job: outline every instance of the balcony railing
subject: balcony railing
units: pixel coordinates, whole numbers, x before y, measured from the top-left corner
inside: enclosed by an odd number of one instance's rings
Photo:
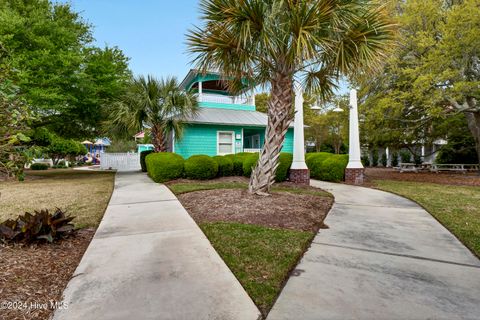
[[[255,101],[254,97],[231,96],[218,95],[214,94],[209,94],[203,93],[198,95],[198,101],[201,102],[208,102],[226,104],[250,105],[255,105]]]

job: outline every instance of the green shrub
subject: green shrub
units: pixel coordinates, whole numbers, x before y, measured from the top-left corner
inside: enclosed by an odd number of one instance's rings
[[[344,180],[345,170],[348,163],[348,155],[333,155],[328,158],[320,164],[320,174],[319,179],[325,181],[339,182]]]
[[[147,155],[154,152],[154,150],[145,150],[140,153],[140,163],[142,172],[147,172],[146,160],[145,160]]]
[[[400,154],[401,162],[404,163],[410,163],[411,159],[411,153],[408,151],[401,151]]]
[[[393,167],[397,167],[398,165],[398,154],[397,152],[393,152],[392,154],[391,165]]]
[[[234,163],[231,158],[232,157],[220,156],[216,156],[212,158],[217,162],[218,166],[218,171],[217,176],[221,177],[224,176],[232,176],[234,171]]]
[[[244,157],[243,162],[243,175],[246,177],[250,177],[252,172],[253,167],[255,166],[259,158],[259,153],[250,153],[249,155]]]
[[[33,163],[30,167],[31,170],[47,170],[49,167],[49,165],[45,163]]]
[[[310,174],[312,178],[320,179],[320,167],[321,163],[333,155],[332,153],[320,152],[316,153],[313,153],[307,154],[306,161],[307,166],[310,170]]]
[[[315,153],[317,154],[307,157],[307,165],[309,168],[311,177],[315,179],[319,179],[325,181],[333,181],[335,182],[342,181],[344,177],[345,169],[348,163],[348,155],[339,155],[327,153]]]
[[[179,155],[174,153],[164,152],[159,153],[151,153],[147,155],[145,160],[147,168],[148,175],[156,182],[163,182],[175,179],[182,177],[184,170],[184,159]]]
[[[387,167],[387,163],[388,163],[387,157],[385,153],[383,153],[381,157],[381,160],[380,161],[383,166],[383,167]]]
[[[279,165],[277,168],[275,180],[277,182],[281,182],[286,181],[288,176],[288,172],[292,164],[293,159],[293,155],[290,153],[281,153],[279,159]]]
[[[57,208],[54,214],[50,214],[47,210],[36,211],[32,214],[27,212],[23,215],[18,216],[14,221],[10,219],[0,223],[0,238],[3,242],[18,241],[32,242],[36,240],[45,240],[52,243],[55,239],[64,238],[74,231],[74,225],[70,222],[75,218],[66,216],[65,212]]]
[[[368,155],[365,155],[361,157],[361,161],[364,167],[369,167],[370,165],[370,160]]]
[[[243,176],[243,164],[245,160],[247,157],[252,155],[252,153],[247,153],[241,152],[243,153],[232,154],[224,156],[232,160],[233,164],[233,175],[238,176]]]
[[[378,165],[379,158],[378,154],[378,150],[374,149],[372,152],[372,165],[373,167],[377,167]]]
[[[212,158],[206,155],[196,155],[192,156],[186,160],[184,166],[185,170],[185,174],[187,178],[201,180],[212,179],[216,177],[218,172],[218,165],[216,161]]]

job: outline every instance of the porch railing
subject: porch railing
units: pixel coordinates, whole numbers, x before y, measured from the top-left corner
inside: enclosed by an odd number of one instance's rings
[[[198,101],[201,102],[209,102],[227,104],[249,105],[255,105],[254,98],[250,97],[232,96],[227,96],[211,94],[203,93],[198,95]]]
[[[250,153],[260,153],[261,151],[261,149],[257,148],[245,148],[244,147],[243,152]]]

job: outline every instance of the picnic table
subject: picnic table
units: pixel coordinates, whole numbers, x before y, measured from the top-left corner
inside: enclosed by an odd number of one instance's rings
[[[400,173],[407,172],[418,172],[418,169],[415,163],[399,163],[399,167],[398,168]]]
[[[444,171],[456,172],[460,172],[465,174],[468,171],[476,168],[478,171],[478,165],[462,164],[433,164],[430,170],[437,173]]]

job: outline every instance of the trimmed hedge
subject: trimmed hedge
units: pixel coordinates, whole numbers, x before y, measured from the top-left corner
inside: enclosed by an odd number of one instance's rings
[[[313,153],[307,155],[306,160],[307,165],[310,170],[310,174],[312,178],[321,180],[326,181],[338,182],[344,180],[344,176],[346,167],[348,163],[348,155],[339,155],[328,153],[319,152],[321,153]]]
[[[32,165],[31,163],[30,169],[33,170],[48,170],[49,166],[48,164],[42,163],[33,163]]]
[[[251,153],[247,155],[249,156],[245,156],[243,160],[243,175],[246,177],[250,177],[252,172],[253,167],[255,166],[258,161],[259,157],[259,153]]]
[[[282,182],[287,180],[288,176],[288,172],[292,164],[293,158],[293,154],[289,153],[281,153],[279,159],[279,164],[277,168],[275,180],[277,182]]]
[[[206,155],[194,155],[187,159],[184,164],[185,174],[187,178],[192,179],[202,180],[211,179],[215,178],[217,175],[219,166],[216,161],[212,158]]]
[[[156,182],[163,182],[183,177],[182,176],[184,171],[184,159],[179,155],[174,153],[164,152],[159,153],[151,153],[147,155],[145,159],[148,175]]]
[[[212,158],[217,162],[218,166],[218,171],[217,176],[221,177],[224,176],[232,176],[234,172],[234,163],[230,157],[222,156],[216,156]]]
[[[154,150],[145,150],[140,153],[140,163],[142,172],[147,172],[147,167],[146,162],[145,160],[147,155],[154,152]]]
[[[238,153],[236,154],[230,154],[223,157],[225,157],[231,159],[233,163],[233,175],[236,176],[242,176],[243,174],[243,164],[245,160],[248,156],[253,155],[250,153]]]

